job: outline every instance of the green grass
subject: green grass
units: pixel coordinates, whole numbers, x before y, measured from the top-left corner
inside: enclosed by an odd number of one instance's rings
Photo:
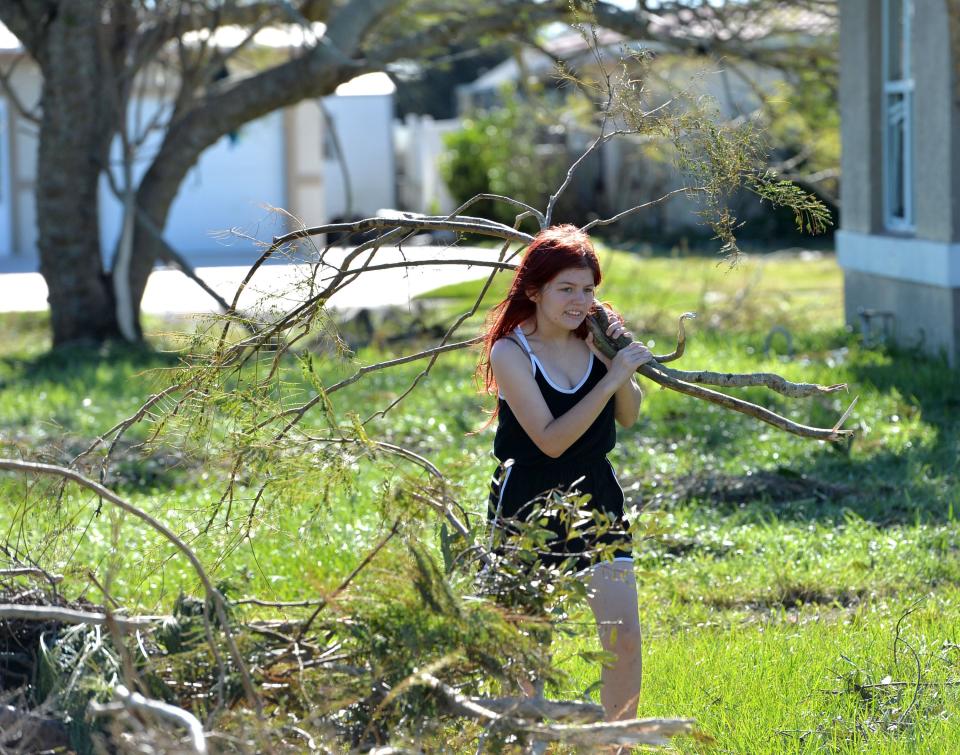
[[[605,274],[600,297],[613,302],[657,353],[672,350],[677,315],[695,309],[682,369],[775,371],[800,382],[849,383],[849,393],[813,400],[784,399],[756,390],[740,392],[800,422],[830,426],[855,395],[860,400],[847,426],[857,429],[857,440],[843,449],[789,436],[754,420],[649,385],[640,421],[621,436],[612,460],[647,535],[636,547],[645,654],[641,715],[693,716],[721,753],[811,752],[960,753],[960,533],[954,516],[960,509],[958,371],[914,353],[866,349],[842,326],[841,275],[832,257],[748,258],[733,268],[706,258],[641,258],[602,249]],[[122,454],[113,485],[189,539],[219,580],[238,593],[284,600],[314,594],[339,582],[383,531],[378,502],[387,483],[410,470],[358,465],[351,486],[324,493],[314,488],[269,510],[249,540],[219,517],[206,528],[228,470],[171,449],[148,462]],[[176,357],[139,350],[46,354],[44,317],[0,315],[0,452],[67,462],[95,434],[131,413],[160,383]],[[24,480],[0,479],[0,542],[19,546],[68,576],[63,591],[101,600],[86,571],[113,572],[113,594],[148,611],[167,609],[179,589],[197,590],[189,568],[164,541],[110,512],[94,517],[95,499],[71,488],[42,498]],[[424,454],[448,475],[459,501],[481,521],[490,472],[492,431],[467,435],[484,423],[489,402],[475,393],[473,374],[477,354],[459,352],[440,359],[429,378],[398,407],[368,429],[372,436]],[[377,373],[334,396],[335,408],[365,416],[405,390],[422,364]],[[598,648],[587,616],[580,615],[574,637],[556,640],[555,657],[570,679],[552,694],[575,698],[597,682],[598,668],[577,653]],[[433,317],[466,310],[481,285],[475,282],[435,291]],[[434,517],[417,511],[425,541],[436,543]],[[383,359],[384,351],[368,347],[355,356],[361,364]],[[29,499],[36,508],[21,528],[17,502]],[[287,390],[308,394],[309,386],[291,370]],[[233,506],[244,512],[254,492],[241,487]],[[706,743],[678,741],[682,752],[708,751]],[[350,367],[327,362],[319,369],[344,375]],[[389,572],[389,553],[367,578]],[[504,291],[501,279],[488,301]]]

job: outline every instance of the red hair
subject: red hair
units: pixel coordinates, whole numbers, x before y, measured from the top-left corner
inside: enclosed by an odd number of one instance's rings
[[[487,317],[482,356],[477,368],[478,381],[487,394],[496,394],[497,386],[490,362],[490,352],[495,342],[511,333],[518,326],[535,315],[536,305],[527,295],[532,291],[539,291],[562,271],[570,268],[589,269],[593,273],[594,285],[599,285],[601,278],[599,261],[589,236],[575,226],[566,224],[547,228],[536,235],[529,245],[515,274],[506,298],[493,307]],[[573,333],[585,340],[587,333],[586,325],[582,323]],[[498,415],[496,407],[487,426]]]

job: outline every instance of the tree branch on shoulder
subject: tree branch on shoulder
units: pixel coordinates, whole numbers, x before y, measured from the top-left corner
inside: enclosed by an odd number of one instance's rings
[[[802,437],[835,442],[852,437],[852,431],[839,429],[849,414],[849,408],[833,428],[816,428],[796,423],[756,404],[701,387],[704,384],[725,387],[763,386],[788,397],[805,397],[828,394],[847,389],[846,383],[827,386],[804,383],[793,383],[776,374],[768,373],[737,374],[706,371],[689,372],[674,370],[660,365],[655,357],[653,362],[642,365],[637,372],[662,386],[754,417],[783,430]],[[603,306],[595,306],[587,318],[587,325],[599,350],[611,359],[617,351],[630,343],[630,339],[623,335],[615,341],[605,334],[610,321]],[[681,323],[689,313],[680,319],[680,336],[677,350],[667,357],[675,358],[685,340]]]

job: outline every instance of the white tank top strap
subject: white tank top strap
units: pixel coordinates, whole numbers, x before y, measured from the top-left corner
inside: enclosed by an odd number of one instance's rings
[[[528,355],[531,361],[531,367],[534,374],[536,373],[536,358],[520,326],[517,326],[514,331],[519,339],[522,346]]]
[[[536,359],[528,342],[521,328],[517,326],[514,331],[517,337],[519,345],[524,349],[530,359],[532,374],[536,376]],[[502,392],[498,390],[498,396],[501,400],[505,398]]]

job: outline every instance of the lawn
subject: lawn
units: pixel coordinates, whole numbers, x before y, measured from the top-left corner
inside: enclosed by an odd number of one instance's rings
[[[601,297],[617,306],[656,354],[672,350],[678,314],[696,311],[681,369],[780,373],[797,382],[849,383],[849,392],[816,399],[784,399],[753,388],[740,393],[806,424],[831,426],[855,395],[860,398],[847,426],[858,431],[852,444],[838,447],[790,436],[752,419],[649,385],[640,422],[624,432],[612,459],[645,537],[635,543],[645,650],[641,716],[691,716],[710,740],[677,740],[678,750],[748,753],[815,752],[960,752],[960,535],[954,515],[960,508],[960,394],[955,387],[960,376],[943,362],[880,346],[866,349],[842,324],[841,274],[830,254],[749,256],[733,267],[704,257],[644,257],[603,249]],[[109,482],[137,505],[161,518],[192,544],[230,596],[289,600],[331,589],[350,571],[390,525],[381,516],[393,477],[410,473],[401,465],[367,464],[361,459],[347,469],[319,468],[257,511],[249,538],[236,517],[254,505],[254,490],[239,484],[229,517],[220,499],[229,468],[171,443],[145,460],[133,448],[150,430],[141,426],[126,439]],[[99,433],[130,414],[167,380],[178,362],[176,333],[192,326],[190,322],[149,320],[153,351],[115,347],[96,353],[78,350],[46,354],[46,324],[41,316],[2,315],[0,324],[0,455],[67,462]],[[96,499],[75,489],[0,477],[0,543],[65,575],[63,594],[102,601],[91,570],[116,599],[143,612],[165,612],[180,591],[197,592],[195,577],[167,543],[107,509],[97,517]],[[475,523],[482,521],[493,431],[476,433],[490,405],[474,388],[475,351],[444,354],[427,378],[394,410],[367,425],[369,437],[410,448],[441,469]],[[599,646],[583,612],[572,618],[573,632],[554,641],[554,659],[565,675],[549,695],[575,699],[595,686],[599,671],[588,655]],[[331,397],[333,412],[366,416],[401,394],[424,364],[417,363],[372,373]],[[317,370],[325,379],[404,352],[413,345],[365,345],[346,361],[317,355]],[[425,318],[438,320],[468,308],[481,284],[471,282],[432,293]],[[417,511],[405,530],[438,551],[436,519]],[[354,586],[359,591],[391,574],[391,545]],[[283,371],[284,389],[292,396],[310,396],[311,383],[295,364]],[[463,332],[477,333],[481,321],[474,317]]]

